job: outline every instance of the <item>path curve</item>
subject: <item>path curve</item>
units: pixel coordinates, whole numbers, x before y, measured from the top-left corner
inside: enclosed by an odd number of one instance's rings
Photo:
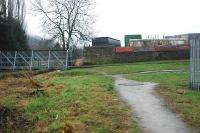
[[[131,106],[132,110],[134,110],[134,116],[138,122],[140,126],[144,131],[146,133],[194,133],[187,125],[187,124],[182,121],[182,119],[175,114],[169,109],[168,109],[166,105],[161,98],[153,93],[155,88],[157,84],[151,83],[145,83],[128,80],[119,75],[118,76],[114,76],[116,80],[115,85],[115,87],[120,96]]]

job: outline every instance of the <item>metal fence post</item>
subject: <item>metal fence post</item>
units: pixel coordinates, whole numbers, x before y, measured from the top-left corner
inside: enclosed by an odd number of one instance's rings
[[[32,70],[33,65],[33,61],[34,53],[32,49],[31,54],[31,61],[30,66],[30,70]]]
[[[13,72],[15,70],[16,64],[17,51],[15,51],[14,61],[13,66]]]
[[[68,57],[69,53],[69,52],[70,51],[66,50],[66,55],[65,66],[67,70],[68,68],[68,59],[69,55]]]
[[[200,50],[200,34],[190,34],[189,36],[190,52],[191,52],[190,55],[190,85],[191,89],[197,90],[200,91],[200,52],[199,54]]]
[[[197,88],[199,92],[200,90],[200,63],[199,65],[200,61],[200,52],[199,54],[200,50],[199,52],[200,48],[200,40],[197,40],[197,50],[196,48],[197,52]]]
[[[3,69],[3,65],[2,61],[1,50],[0,52],[0,69]]]
[[[190,40],[190,88],[193,88],[193,48],[194,48],[193,44],[193,40]]]
[[[49,50],[48,63],[48,69],[50,69],[50,65],[51,55],[51,51]]]

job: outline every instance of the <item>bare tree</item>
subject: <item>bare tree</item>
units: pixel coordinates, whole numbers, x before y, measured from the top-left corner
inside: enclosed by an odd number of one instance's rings
[[[64,50],[69,49],[70,44],[76,40],[88,40],[90,37],[92,33],[93,15],[92,17],[91,13],[93,6],[93,2],[90,0],[46,0],[45,3],[41,0],[34,0],[33,6],[35,11],[43,16],[43,26],[45,31],[55,39],[56,39],[61,43]]]
[[[0,3],[0,17],[4,19],[6,18],[6,11],[7,9],[6,4],[6,0],[1,0]]]
[[[21,24],[22,26],[24,23],[26,10],[25,7],[25,0],[16,0],[15,3],[16,7],[15,8],[15,12],[14,10],[16,19],[18,19],[18,20]]]
[[[7,19],[15,19],[19,21],[21,25],[23,25],[25,17],[25,0],[1,0],[0,3],[0,14],[2,18]]]

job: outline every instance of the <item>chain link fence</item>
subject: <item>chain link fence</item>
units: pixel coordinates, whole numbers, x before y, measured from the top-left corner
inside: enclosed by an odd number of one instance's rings
[[[61,69],[66,69],[73,65],[73,63],[72,52],[68,51],[59,51],[51,50],[45,51],[37,50],[34,50],[30,51],[0,51],[0,70],[45,70],[56,69],[54,70]]]

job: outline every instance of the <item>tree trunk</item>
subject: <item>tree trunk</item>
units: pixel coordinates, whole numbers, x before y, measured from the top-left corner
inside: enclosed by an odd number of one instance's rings
[[[63,32],[62,34],[62,41],[63,45],[62,43],[63,46],[63,50],[66,50],[65,38],[65,34]]]

